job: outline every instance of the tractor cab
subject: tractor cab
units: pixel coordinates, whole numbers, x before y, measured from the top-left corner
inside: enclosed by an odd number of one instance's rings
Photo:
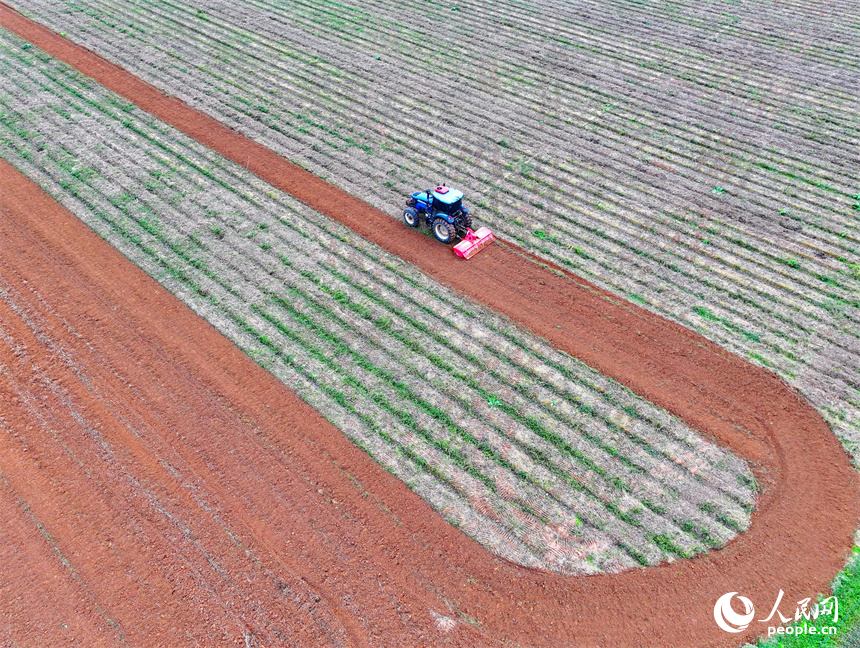
[[[437,213],[441,213],[452,216],[456,215],[461,210],[465,209],[462,205],[463,192],[441,185],[430,191],[429,192],[432,197],[432,208]]]
[[[423,192],[414,192],[406,203],[416,210],[417,214],[424,216],[429,224],[440,217],[459,231],[471,225],[471,219],[468,215],[470,211],[462,205],[463,194],[461,191],[440,185],[432,189],[428,189]]]
[[[462,210],[468,213],[468,209],[464,208],[462,204],[463,194],[461,191],[441,185],[433,189],[429,189],[423,192],[414,192],[411,196],[410,202],[414,201],[417,209],[421,212],[425,212],[431,219],[436,214],[452,217],[456,215]]]

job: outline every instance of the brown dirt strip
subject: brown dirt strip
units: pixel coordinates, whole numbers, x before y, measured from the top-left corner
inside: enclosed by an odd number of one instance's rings
[[[509,641],[527,645],[617,646],[735,646],[766,628],[755,621],[747,632],[729,636],[713,624],[713,604],[720,595],[736,590],[768,612],[780,588],[786,592],[784,614],[799,599],[825,591],[846,558],[860,511],[858,478],[842,448],[815,410],[775,376],[725,351],[688,330],[619,299],[567,273],[541,265],[511,245],[494,245],[467,263],[456,259],[447,248],[393,221],[387,216],[95,55],[0,5],[0,24],[231,159],[464,294],[499,311],[679,417],[753,463],[762,490],[750,529],[724,548],[703,557],[617,575],[569,578],[523,569],[492,556],[445,523],[402,484],[382,471],[325,421],[149,281],[104,249],[106,244],[70,221],[70,214],[34,194],[36,188],[4,171],[3,188],[16,187],[16,225],[31,244],[20,249],[46,249],[43,266],[60,263],[64,270],[50,280],[23,260],[17,268],[54,308],[69,309],[66,318],[82,318],[52,285],[83,266],[85,279],[74,284],[79,292],[92,282],[102,312],[116,299],[125,316],[92,322],[85,317],[76,324],[85,340],[102,330],[98,352],[105,355],[129,320],[137,324],[129,350],[151,337],[159,347],[159,364],[129,384],[177,410],[159,417],[165,454],[185,442],[190,457],[211,436],[193,437],[171,417],[194,424],[214,414],[185,414],[199,407],[231,407],[255,423],[237,427],[235,443],[253,435],[274,458],[212,454],[225,464],[219,472],[201,471],[198,482],[245,532],[244,541],[260,545],[255,560],[277,577],[298,573],[323,594],[330,621],[322,623],[348,645],[419,645],[428,640],[429,611],[479,620],[480,627],[462,623],[445,639],[477,646]],[[127,350],[110,367],[121,376],[149,358]],[[158,390],[161,366],[183,365],[182,379]],[[173,627],[185,627],[195,612],[180,605]],[[283,538],[302,532],[307,559]],[[251,467],[258,479],[218,485]],[[348,546],[352,563],[326,548],[327,542]],[[278,517],[267,517],[270,496],[282,502]],[[343,472],[349,471],[370,493],[363,497]],[[274,614],[273,599],[260,603],[258,615]],[[183,400],[196,389],[218,395]],[[230,507],[237,496],[248,508],[248,514]],[[237,583],[233,606],[246,606]],[[94,258],[112,258],[110,269],[98,267]],[[320,498],[307,484],[325,484]],[[111,597],[102,597],[102,606],[113,606]],[[202,522],[199,533],[214,533]],[[221,595],[214,580],[212,597]],[[95,591],[99,576],[87,584]],[[301,453],[301,462],[285,460]],[[88,380],[103,379],[97,370]]]
[[[425,540],[447,526],[400,482],[390,477],[334,427],[4,161],[0,160],[0,393],[0,471],[2,475],[0,529],[30,551],[25,560],[3,564],[3,586],[24,592],[40,583],[62,581],[71,594],[53,603],[54,585],[20,604],[7,597],[0,604],[16,645],[229,645],[248,632],[261,645],[425,645],[434,634],[430,609],[446,613],[445,603],[429,590],[432,578],[411,576],[411,564],[397,557],[400,543],[424,552]],[[430,529],[400,523],[414,515],[409,506],[388,511],[374,494],[419,506],[418,519],[429,521]],[[56,642],[62,620],[77,621],[66,602],[80,618],[81,634]],[[30,623],[32,617],[53,619],[53,623]]]

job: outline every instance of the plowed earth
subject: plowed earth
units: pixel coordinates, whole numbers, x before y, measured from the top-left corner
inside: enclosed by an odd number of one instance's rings
[[[712,609],[719,595],[736,591],[769,610],[781,588],[790,602],[824,591],[844,562],[860,512],[858,478],[841,446],[814,409],[775,376],[722,350],[703,338],[559,271],[540,265],[516,248],[498,243],[468,262],[456,260],[448,249],[405,227],[76,45],[0,6],[0,23],[150,111],[468,296],[506,315],[676,415],[751,462],[762,490],[749,529],[723,549],[695,559],[612,575],[573,578],[532,571],[494,557],[445,522],[404,485],[381,469],[326,421],[10,166],[0,162],[0,403],[0,560],[0,638],[13,645],[367,645],[680,646],[734,646],[761,633],[767,625],[754,621],[746,632],[729,635],[715,626]]]

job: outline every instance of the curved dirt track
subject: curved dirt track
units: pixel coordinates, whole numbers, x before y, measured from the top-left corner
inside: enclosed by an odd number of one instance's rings
[[[678,416],[753,463],[762,490],[751,528],[724,549],[693,560],[610,576],[568,578],[526,570],[495,558],[454,529],[308,407],[26,180],[2,163],[4,213],[0,214],[0,285],[5,293],[0,324],[15,343],[29,338],[23,351],[4,341],[0,385],[34,391],[2,411],[1,495],[4,499],[2,534],[38,537],[37,519],[74,570],[66,568],[46,539],[27,562],[16,553],[0,612],[12,616],[13,639],[25,645],[62,644],[73,627],[91,645],[116,643],[119,631],[130,645],[192,644],[255,637],[260,645],[311,641],[331,645],[435,645],[447,639],[458,645],[679,646],[736,646],[767,627],[755,621],[746,633],[730,635],[715,627],[712,605],[720,595],[735,590],[769,611],[780,588],[786,592],[783,614],[798,600],[826,589],[843,564],[860,511],[857,477],[840,445],[816,412],[776,377],[720,349],[692,332],[615,298],[570,275],[554,273],[512,247],[496,244],[468,262],[366,205],[68,41],[0,6],[0,23],[166,121],[474,299],[491,306]],[[30,591],[24,566],[32,564],[70,593],[60,601]],[[460,622],[446,635],[434,625],[434,613],[480,623]],[[48,625],[24,622],[34,606]],[[67,630],[47,626],[62,616],[73,618]],[[41,338],[27,331],[44,319]]]

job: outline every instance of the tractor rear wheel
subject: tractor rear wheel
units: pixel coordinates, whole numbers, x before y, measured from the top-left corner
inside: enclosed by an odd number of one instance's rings
[[[442,218],[436,218],[433,223],[432,228],[435,237],[441,242],[446,244],[452,241],[456,234],[455,227]]]
[[[473,222],[471,214],[467,213],[466,213],[464,214],[463,215],[463,220],[464,224],[467,229],[473,229]]]
[[[420,225],[420,219],[416,210],[410,207],[404,210],[403,214],[403,218],[406,224],[411,227],[415,228]]]

